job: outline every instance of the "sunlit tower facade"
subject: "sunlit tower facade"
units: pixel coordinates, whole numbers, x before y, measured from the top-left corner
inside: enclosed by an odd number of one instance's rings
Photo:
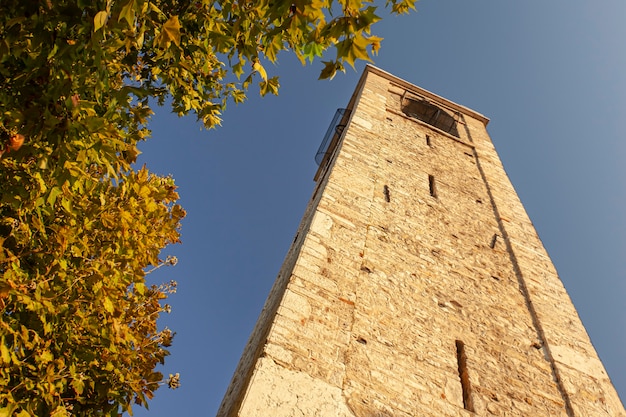
[[[319,164],[314,191],[299,228],[219,410],[219,417],[309,417],[424,417],[501,416],[626,417],[625,410],[533,226],[507,176],[487,132],[488,118],[369,65],[365,70],[346,108],[338,110],[316,158]]]

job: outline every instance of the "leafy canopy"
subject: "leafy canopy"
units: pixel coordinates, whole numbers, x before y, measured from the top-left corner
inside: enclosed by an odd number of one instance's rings
[[[339,71],[379,50],[381,38],[369,34],[372,26],[379,18],[372,2],[361,0],[2,0],[0,14],[0,416],[57,415],[112,415],[131,410],[133,402],[145,406],[164,378],[154,367],[163,362],[173,335],[168,329],[157,329],[157,316],[170,308],[162,302],[175,288],[175,284],[147,285],[147,269],[175,262],[158,258],[164,246],[179,241],[179,226],[185,212],[176,202],[178,197],[173,179],[152,174],[146,168],[134,169],[138,143],[147,137],[151,103],[168,103],[178,115],[194,113],[207,129],[220,124],[220,114],[229,100],[240,103],[256,77],[261,95],[278,93],[278,77],[268,77],[264,64],[276,61],[281,51],[292,51],[304,64],[335,50],[336,57],[325,62],[319,78],[331,78]],[[412,10],[414,0],[386,0],[393,14]],[[173,388],[179,383],[177,374],[166,382]]]

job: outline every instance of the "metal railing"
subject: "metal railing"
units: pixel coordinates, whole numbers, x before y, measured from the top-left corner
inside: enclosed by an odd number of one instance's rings
[[[335,135],[341,135],[346,125],[341,122],[344,121],[344,115],[349,114],[349,109],[339,108],[336,112],[321,143],[315,156],[315,160],[318,166],[320,165],[329,151],[329,147]]]

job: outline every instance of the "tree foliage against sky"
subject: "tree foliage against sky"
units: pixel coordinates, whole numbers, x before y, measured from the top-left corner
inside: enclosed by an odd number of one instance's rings
[[[218,0],[4,0],[0,12],[0,416],[55,415],[118,415],[136,403],[145,406],[164,378],[155,368],[167,355],[173,334],[167,329],[157,329],[156,318],[169,308],[163,301],[177,284],[147,285],[146,276],[148,269],[175,262],[158,258],[163,247],[179,241],[179,225],[186,212],[176,203],[178,197],[173,179],[152,174],[145,168],[132,167],[138,153],[137,144],[149,135],[147,127],[152,104],[168,102],[178,115],[194,113],[207,129],[217,126],[227,101],[242,102],[250,85],[257,81],[261,95],[278,92],[278,77],[268,77],[264,64],[276,61],[281,50],[292,51],[304,63],[322,57],[329,48],[335,48],[336,57],[325,62],[320,78],[330,78],[358,59],[366,59],[379,48],[381,39],[369,33],[377,18],[373,4],[362,0]],[[387,0],[392,13],[404,13],[413,7],[414,0]],[[178,383],[176,375],[166,382],[173,387]]]

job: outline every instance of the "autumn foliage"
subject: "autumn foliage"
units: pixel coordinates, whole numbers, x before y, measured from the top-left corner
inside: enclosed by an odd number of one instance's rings
[[[304,62],[327,57],[333,48],[336,56],[325,61],[319,78],[330,78],[358,59],[366,59],[379,48],[381,39],[370,34],[371,25],[377,21],[376,8],[364,0],[225,0],[2,0],[0,12],[0,416],[118,415],[136,404],[145,406],[160,384],[178,385],[178,377],[165,381],[155,366],[165,360],[172,337],[170,329],[157,329],[157,316],[170,308],[163,302],[177,284],[147,285],[146,271],[174,261],[159,258],[162,248],[179,240],[179,224],[185,213],[178,204],[175,181],[132,166],[138,154],[137,144],[149,135],[147,124],[154,104],[168,103],[179,116],[192,112],[208,129],[217,126],[227,101],[242,102],[254,80],[261,94],[278,93],[278,78],[268,76],[266,68],[284,50],[293,52]],[[387,0],[387,5],[397,14],[413,8],[413,0]]]

